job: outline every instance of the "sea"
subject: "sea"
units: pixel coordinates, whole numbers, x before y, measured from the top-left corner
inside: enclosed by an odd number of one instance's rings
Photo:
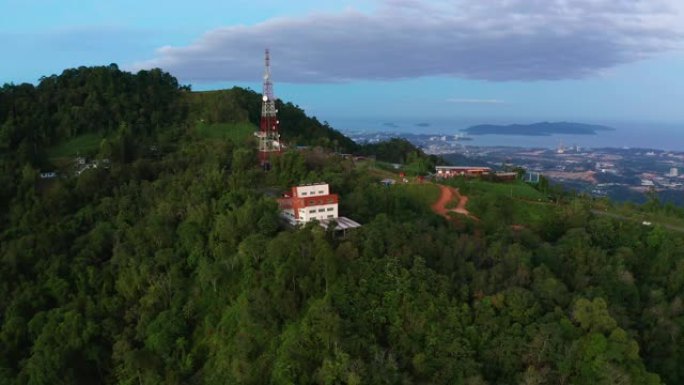
[[[653,149],[669,151],[684,151],[684,123],[679,124],[591,121],[571,120],[577,123],[598,124],[613,128],[613,131],[600,131],[595,135],[562,135],[558,134],[547,136],[493,135],[476,135],[468,136],[473,139],[462,143],[474,146],[506,146],[532,148],[551,148],[577,146],[588,148],[636,148]],[[422,134],[449,135],[464,134],[461,130],[474,125],[483,124],[528,124],[540,122],[533,120],[526,121],[514,120],[488,120],[447,119],[395,118],[335,118],[327,120],[331,126],[346,134],[384,132]]]

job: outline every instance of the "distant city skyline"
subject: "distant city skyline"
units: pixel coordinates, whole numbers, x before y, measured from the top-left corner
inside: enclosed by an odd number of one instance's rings
[[[276,97],[296,103],[321,121],[356,118],[431,118],[489,122],[528,122],[544,120],[569,120],[587,122],[648,122],[684,125],[684,76],[684,3],[678,0],[545,0],[451,0],[296,1],[256,0],[249,2],[230,2],[213,0],[149,2],[123,0],[115,2],[77,1],[0,0],[0,44],[5,60],[0,61],[0,83],[37,82],[40,77],[60,73],[64,68],[115,63],[127,70],[160,67],[199,91],[240,85],[260,91],[264,48],[271,48]]]

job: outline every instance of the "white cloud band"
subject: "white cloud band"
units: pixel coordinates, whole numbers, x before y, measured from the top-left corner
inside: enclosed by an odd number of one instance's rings
[[[162,47],[153,60],[136,64],[136,68],[160,67],[187,81],[253,81],[260,78],[263,48],[271,47],[275,81],[308,83],[365,80],[388,80],[426,76],[444,76],[498,81],[515,80],[549,80],[588,77],[609,68],[681,48],[684,40],[684,14],[681,0],[443,0],[427,2],[412,0],[385,0],[372,15],[349,10],[336,14],[312,14],[304,17],[275,19],[251,26],[233,26],[210,31],[194,43],[184,47]]]

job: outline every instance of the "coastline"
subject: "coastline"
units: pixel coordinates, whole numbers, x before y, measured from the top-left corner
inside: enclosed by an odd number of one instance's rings
[[[469,122],[446,119],[430,121],[430,127],[417,127],[416,123],[427,119],[404,119],[395,121],[396,127],[391,128],[383,125],[388,120],[365,118],[343,118],[330,120],[332,127],[344,133],[352,136],[356,133],[395,133],[399,136],[407,134],[426,135],[468,135],[472,140],[467,141],[467,146],[507,146],[529,148],[557,148],[559,144],[568,145],[576,145],[589,148],[642,148],[662,150],[684,151],[684,125],[667,124],[613,123],[608,124],[614,131],[599,131],[593,135],[569,134],[531,135],[472,135],[461,130],[473,125]]]

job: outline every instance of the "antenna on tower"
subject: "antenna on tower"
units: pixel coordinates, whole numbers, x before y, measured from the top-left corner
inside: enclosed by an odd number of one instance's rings
[[[280,153],[282,147],[280,142],[279,127],[279,123],[273,90],[273,85],[271,77],[270,60],[270,54],[269,49],[265,49],[265,69],[263,77],[263,84],[262,107],[259,131],[255,133],[258,138],[258,142],[259,159],[262,167],[266,170],[270,169],[270,159],[272,155]]]

